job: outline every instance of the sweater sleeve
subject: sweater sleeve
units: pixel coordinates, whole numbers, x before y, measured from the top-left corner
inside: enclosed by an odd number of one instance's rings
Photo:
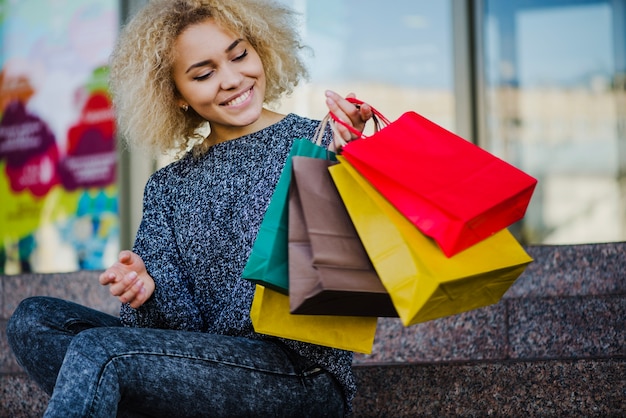
[[[189,278],[186,274],[177,246],[172,218],[173,208],[166,198],[167,183],[159,180],[159,171],[149,179],[145,188],[143,202],[143,216],[137,234],[133,249],[143,260],[149,273],[155,281],[155,291],[150,299],[138,309],[134,309],[127,304],[121,305],[120,318],[123,324],[127,326],[175,329],[197,331],[203,329],[203,321],[199,309],[194,302]]]

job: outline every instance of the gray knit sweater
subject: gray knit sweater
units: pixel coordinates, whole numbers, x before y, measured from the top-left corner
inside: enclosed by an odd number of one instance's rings
[[[126,304],[121,306],[121,320],[127,326],[175,329],[254,338],[271,338],[254,333],[249,314],[254,292],[254,283],[240,278],[294,138],[313,138],[319,122],[290,113],[281,121],[260,131],[212,146],[200,159],[189,155],[163,168],[152,175],[145,187],[143,216],[133,249],[145,262],[148,272],[155,279],[156,289],[151,299],[136,311]],[[305,358],[311,359],[335,376],[342,387],[349,410],[356,388],[351,368],[353,353],[291,340],[283,340],[285,344]]]

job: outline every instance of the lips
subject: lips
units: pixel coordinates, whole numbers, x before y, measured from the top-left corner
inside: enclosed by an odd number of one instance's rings
[[[244,102],[251,96],[252,92],[252,88],[250,88],[238,96],[231,100],[220,105],[225,106],[236,106]]]

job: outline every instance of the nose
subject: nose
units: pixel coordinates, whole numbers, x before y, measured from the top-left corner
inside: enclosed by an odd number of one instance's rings
[[[239,70],[239,69],[232,65],[228,65],[223,67],[222,66],[221,77],[221,89],[228,90],[233,89],[239,87],[242,82],[244,78],[243,74]]]

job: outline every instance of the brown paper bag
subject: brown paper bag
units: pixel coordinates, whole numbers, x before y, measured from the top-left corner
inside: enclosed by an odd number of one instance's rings
[[[307,157],[294,157],[292,181],[290,185],[288,235],[290,312],[294,314],[398,317],[390,298],[373,267],[360,241],[356,231],[327,169],[333,163],[327,160]]]

